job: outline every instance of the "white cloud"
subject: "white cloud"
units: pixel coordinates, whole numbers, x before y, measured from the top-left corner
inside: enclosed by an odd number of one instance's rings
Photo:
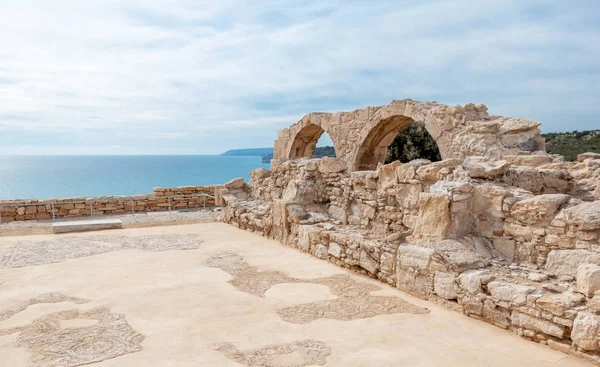
[[[59,0],[51,2],[40,0],[31,2],[1,1],[0,23],[0,153],[14,152],[14,146],[27,147],[37,146],[58,153],[81,151],[86,141],[98,142],[97,151],[119,144],[134,153],[156,152],[156,139],[162,140],[161,151],[209,153],[242,146],[270,146],[278,129],[287,126],[309,111],[351,109],[401,98],[433,100],[444,103],[487,103],[491,113],[539,119],[547,130],[560,130],[569,117],[568,126],[581,129],[597,127],[600,45],[600,28],[590,15],[599,7],[593,1],[583,1],[577,6],[565,1],[473,1],[281,1],[269,0],[258,3],[236,0],[212,1],[182,0],[166,3],[156,0]]]

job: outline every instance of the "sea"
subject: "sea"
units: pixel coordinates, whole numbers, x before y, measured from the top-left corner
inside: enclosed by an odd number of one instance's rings
[[[106,155],[104,156],[0,156],[0,200],[25,199],[45,199],[52,198],[147,194],[152,193],[153,187],[164,187],[221,184],[239,176],[249,181],[249,171],[258,167],[269,168],[269,163],[262,163],[262,158],[258,156],[188,155],[134,155],[122,156]]]

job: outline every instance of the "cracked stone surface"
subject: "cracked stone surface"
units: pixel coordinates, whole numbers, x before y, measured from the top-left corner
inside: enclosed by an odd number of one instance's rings
[[[312,340],[302,340],[297,342],[275,344],[256,349],[239,351],[232,343],[222,343],[211,345],[212,348],[219,351],[232,361],[251,367],[262,367],[266,366],[279,367],[298,367],[312,365],[323,365],[327,363],[327,358],[331,353],[330,348],[323,342]]]

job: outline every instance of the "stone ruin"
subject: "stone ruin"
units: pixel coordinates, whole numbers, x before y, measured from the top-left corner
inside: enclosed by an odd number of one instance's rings
[[[450,106],[402,99],[380,107],[369,107],[350,112],[308,114],[297,123],[279,132],[270,171],[260,168],[252,171],[249,184],[237,178],[216,191],[217,201],[224,206],[223,220],[381,281],[469,316],[511,331],[523,337],[600,364],[600,154],[588,153],[579,156],[579,162],[566,162],[563,157],[546,153],[537,121],[488,115],[485,105]],[[437,143],[443,160],[436,163],[421,159],[406,163],[394,162],[383,166],[387,148],[402,127],[414,121],[423,124]],[[333,141],[337,158],[311,159],[317,140],[326,131]]]

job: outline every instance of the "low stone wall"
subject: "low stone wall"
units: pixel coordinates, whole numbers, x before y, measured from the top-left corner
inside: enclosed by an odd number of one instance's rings
[[[403,164],[395,162],[371,171],[349,172],[345,161],[330,158],[294,160],[272,164],[272,172],[261,168],[251,172],[251,181],[248,185],[221,189],[220,194],[225,204],[224,221],[271,238],[320,258],[380,280],[391,285],[518,334],[523,337],[600,364],[600,159],[592,157],[575,164],[546,154],[506,156],[501,160],[490,160],[484,157],[471,157],[433,162],[418,160]]]
[[[17,221],[51,219],[53,206],[55,218],[74,217],[80,216],[84,217],[116,214],[152,212],[174,210],[202,208],[206,203],[206,207],[215,205],[215,191],[220,185],[211,185],[209,186],[193,186],[162,188],[154,188],[152,194],[125,196],[80,197],[53,199],[0,201],[0,215],[3,223]],[[200,197],[199,194],[206,194],[213,197]]]

